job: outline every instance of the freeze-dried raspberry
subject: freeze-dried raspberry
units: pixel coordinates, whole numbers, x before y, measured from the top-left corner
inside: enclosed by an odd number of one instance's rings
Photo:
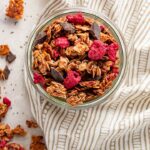
[[[45,82],[45,80],[43,76],[37,73],[35,73],[33,74],[34,78],[34,83],[37,84],[39,83],[43,85]]]
[[[95,40],[91,46],[89,52],[88,53],[88,57],[92,60],[98,60],[102,59],[105,54],[106,54],[107,46],[105,44],[98,40]]]
[[[74,15],[68,15],[65,17],[69,20],[67,21],[74,24],[82,24],[80,25],[84,24],[85,20],[82,14],[83,13],[78,13]]]
[[[109,59],[112,61],[115,61],[116,59],[116,55],[118,48],[119,50],[119,45],[116,43],[111,43],[113,44],[109,45],[108,51],[107,51]]]
[[[53,59],[56,60],[60,55],[58,51],[54,50],[53,51]]]
[[[81,78],[81,76],[79,75],[80,74],[75,71],[70,70],[69,72],[68,70],[67,76],[64,80],[64,86],[68,89],[70,89],[74,87],[80,82]]]
[[[70,45],[68,39],[65,37],[60,37],[55,40],[55,45],[61,48],[66,48]]]
[[[113,67],[112,72],[116,74],[120,73],[119,72],[119,68],[117,67]]]
[[[0,148],[4,148],[5,147],[7,142],[5,140],[1,140],[0,143]]]
[[[101,32],[102,31],[104,31],[105,27],[104,25],[100,25]]]
[[[11,105],[11,101],[6,97],[3,98],[3,103],[7,105],[9,108]]]

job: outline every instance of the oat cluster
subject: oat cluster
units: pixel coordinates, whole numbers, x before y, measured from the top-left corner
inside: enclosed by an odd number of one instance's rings
[[[119,45],[107,27],[95,20],[87,17],[80,13],[76,13],[78,14],[68,15],[54,20],[51,24],[46,27],[44,31],[40,33],[35,40],[35,45],[33,51],[33,59],[34,81],[35,84],[39,84],[52,96],[64,99],[67,102],[73,106],[84,103],[85,102],[94,99],[95,97],[103,95],[106,90],[111,87],[113,81],[117,76],[119,72]]]
[[[6,10],[6,16],[7,16],[16,20],[20,20],[22,17],[24,12],[24,8],[23,3],[24,5],[24,0],[9,0],[9,5]]]

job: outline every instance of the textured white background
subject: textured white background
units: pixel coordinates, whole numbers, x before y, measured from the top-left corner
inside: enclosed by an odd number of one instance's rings
[[[25,124],[26,119],[31,119],[32,115],[30,110],[30,106],[26,90],[25,88],[23,76],[24,76],[23,69],[25,54],[25,45],[29,35],[31,31],[34,27],[37,20],[42,10],[45,6],[46,5],[48,0],[25,0],[25,13],[23,19],[16,23],[6,17],[5,16],[5,10],[8,4],[8,0],[0,0],[0,44],[7,44],[10,46],[11,50],[15,55],[16,53],[17,59],[13,63],[8,66],[10,68],[11,72],[9,79],[9,80],[2,82],[0,80],[0,87],[1,89],[0,94],[2,97],[6,96],[10,98],[12,101],[12,107],[9,111],[6,117],[3,121],[8,123],[13,127],[18,124],[21,124],[28,132],[27,136],[22,138],[17,138],[13,141],[23,144],[24,147],[28,150],[29,148],[30,139],[32,134],[36,134],[38,135],[42,134],[40,130],[41,129],[34,129],[36,130],[28,129],[27,128]],[[5,60],[4,58],[0,58],[0,68],[4,68],[6,64]]]

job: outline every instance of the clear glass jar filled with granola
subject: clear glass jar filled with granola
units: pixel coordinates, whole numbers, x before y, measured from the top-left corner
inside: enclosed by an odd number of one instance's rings
[[[107,101],[109,96],[117,90],[122,81],[126,68],[127,61],[126,58],[126,49],[123,37],[117,27],[106,17],[91,10],[80,8],[75,8],[71,9],[65,9],[54,13],[34,29],[31,35],[27,46],[26,61],[26,65],[27,75],[31,83],[42,96],[52,103],[64,108],[77,109],[88,108]]]

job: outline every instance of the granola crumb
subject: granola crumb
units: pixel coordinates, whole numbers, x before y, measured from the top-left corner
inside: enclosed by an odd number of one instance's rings
[[[9,46],[7,45],[0,45],[0,56],[7,56],[9,54],[10,50]]]
[[[10,0],[9,3],[9,5],[6,10],[6,16],[7,16],[16,20],[18,20],[22,19],[24,11],[24,5],[23,7],[24,1],[25,0]]]
[[[32,136],[32,142],[30,146],[30,150],[47,150],[47,149],[43,141],[43,137],[41,136]]]
[[[14,135],[25,136],[27,133],[23,128],[21,125],[17,125],[13,130],[13,133]]]
[[[38,124],[32,120],[26,120],[26,124],[28,127],[29,128],[38,128]]]

